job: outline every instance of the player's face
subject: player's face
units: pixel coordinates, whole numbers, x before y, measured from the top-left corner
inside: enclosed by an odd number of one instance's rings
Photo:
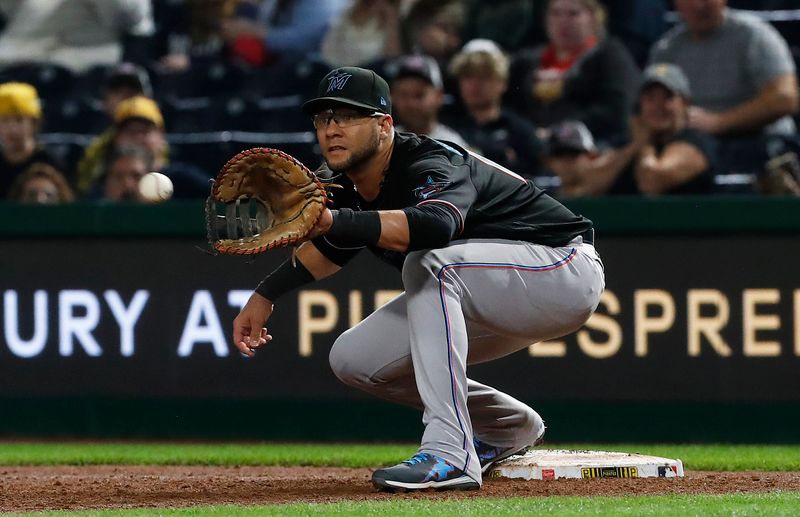
[[[371,114],[348,108],[337,108],[319,113],[313,118],[321,151],[329,168],[334,172],[345,172],[356,168],[363,164],[376,154],[379,146],[380,122],[383,116],[378,114]]]
[[[495,77],[491,74],[474,74],[470,73],[459,78],[459,88],[463,102],[468,109],[485,109],[499,103],[507,84],[505,80]]]
[[[724,10],[728,0],[675,0],[675,6],[680,15],[681,19],[685,22],[690,32],[697,34],[705,34],[714,31],[722,23]]]
[[[408,130],[416,132],[420,128],[426,128],[436,120],[438,111],[442,103],[442,93],[424,79],[413,77],[406,77],[394,81],[392,85],[392,97],[394,113],[399,123],[405,126]]]
[[[138,185],[141,178],[148,172],[146,164],[140,159],[134,157],[126,156],[118,159],[112,163],[107,175],[104,186],[104,197],[109,200],[114,201],[143,201],[139,192]]]
[[[592,13],[580,0],[552,0],[549,5],[546,16],[546,25],[549,41],[558,49],[569,50],[579,48],[584,44],[586,38],[594,34],[595,30],[595,21]]]
[[[640,98],[641,116],[644,124],[657,133],[674,133],[680,128],[687,115],[687,105],[684,99],[660,85],[652,85],[645,88],[642,92]]]

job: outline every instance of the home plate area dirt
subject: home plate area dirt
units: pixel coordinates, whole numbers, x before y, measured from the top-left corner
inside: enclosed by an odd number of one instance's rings
[[[178,507],[220,504],[252,505],[303,502],[325,503],[346,500],[418,499],[574,495],[581,496],[602,495],[606,496],[679,494],[714,494],[787,490],[800,491],[800,472],[711,472],[687,471],[685,478],[607,479],[530,481],[505,479],[488,479],[480,491],[462,492],[443,492],[427,491],[415,493],[391,494],[376,491],[370,484],[370,469],[291,467],[106,466],[61,466],[57,467],[0,467],[0,511],[27,511],[69,509],[150,507]]]

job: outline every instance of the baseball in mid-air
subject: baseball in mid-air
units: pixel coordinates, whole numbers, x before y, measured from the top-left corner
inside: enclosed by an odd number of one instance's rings
[[[147,202],[154,203],[162,202],[170,199],[173,193],[173,184],[169,177],[158,172],[149,172],[140,179],[138,187],[141,195]]]

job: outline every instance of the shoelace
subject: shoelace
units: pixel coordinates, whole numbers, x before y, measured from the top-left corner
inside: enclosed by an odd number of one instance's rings
[[[408,465],[413,465],[429,460],[429,454],[425,453],[417,453],[412,457],[408,459],[401,462]]]

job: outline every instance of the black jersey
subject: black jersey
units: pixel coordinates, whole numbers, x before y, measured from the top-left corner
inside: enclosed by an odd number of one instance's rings
[[[518,240],[551,246],[562,246],[592,227],[591,221],[572,212],[533,184],[510,170],[454,144],[408,133],[395,133],[394,149],[378,196],[369,203],[359,196],[352,182],[344,175],[335,178],[334,182],[344,187],[331,189],[333,208],[351,208],[355,210],[390,210],[405,209],[425,211],[446,219],[452,230],[451,240],[477,238]],[[316,247],[330,260],[342,266],[361,249],[322,236],[313,240]],[[406,254],[375,248],[374,252],[380,257],[398,267],[402,264]]]

